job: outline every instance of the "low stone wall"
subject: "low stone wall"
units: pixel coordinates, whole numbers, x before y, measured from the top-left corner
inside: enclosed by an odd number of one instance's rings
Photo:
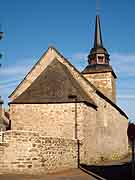
[[[50,173],[60,171],[65,169],[76,168],[77,166],[77,142],[74,140],[67,139],[57,138],[46,137],[36,132],[16,131],[8,131],[4,133],[4,142],[0,142],[0,172],[3,173],[8,173],[33,174]]]

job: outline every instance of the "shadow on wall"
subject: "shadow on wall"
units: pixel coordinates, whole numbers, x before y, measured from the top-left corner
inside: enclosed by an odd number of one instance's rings
[[[105,165],[97,166],[99,165],[95,166],[96,165],[91,166],[81,165],[81,166],[83,169],[88,171],[88,173],[92,175],[96,179],[103,180],[101,179],[108,180],[135,180],[135,176],[133,179],[131,176],[131,162],[127,162],[129,163],[125,163],[120,165]],[[95,173],[95,177],[94,175]]]

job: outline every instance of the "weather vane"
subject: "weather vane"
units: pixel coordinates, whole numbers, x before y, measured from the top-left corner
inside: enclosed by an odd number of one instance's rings
[[[100,0],[96,0],[96,14],[99,15],[100,11]]]

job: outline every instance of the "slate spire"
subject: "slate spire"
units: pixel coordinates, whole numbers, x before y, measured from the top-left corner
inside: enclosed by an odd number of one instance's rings
[[[100,19],[99,15],[96,15],[96,19],[95,30],[95,35],[94,44],[94,48],[103,47],[102,36],[101,32]]]
[[[88,63],[91,64],[103,64],[101,65],[106,64],[106,65],[108,64],[109,66],[109,55],[106,49],[104,48],[102,38],[101,27],[100,23],[100,19],[99,15],[96,15],[95,28],[94,41],[94,45],[92,49],[90,50],[90,54],[88,56]]]

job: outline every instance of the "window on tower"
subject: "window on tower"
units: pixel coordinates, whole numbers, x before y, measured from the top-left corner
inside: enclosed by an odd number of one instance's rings
[[[102,55],[98,56],[98,60],[97,58],[99,64],[103,64],[104,62],[104,56],[100,56]]]

